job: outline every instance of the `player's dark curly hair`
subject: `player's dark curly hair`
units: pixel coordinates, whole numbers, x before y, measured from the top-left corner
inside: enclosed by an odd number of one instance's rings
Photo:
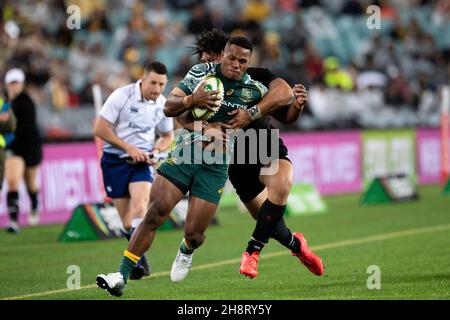
[[[203,52],[207,52],[216,54],[220,54],[225,47],[226,44],[229,39],[229,36],[225,34],[222,30],[216,28],[209,30],[202,33],[196,38],[195,46],[190,48],[190,54],[194,54],[198,56],[199,60]]]

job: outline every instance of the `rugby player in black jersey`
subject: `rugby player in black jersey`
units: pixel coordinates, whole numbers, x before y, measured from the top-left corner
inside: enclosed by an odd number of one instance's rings
[[[240,273],[252,278],[258,275],[257,267],[260,252],[271,236],[286,247],[313,273],[319,276],[323,274],[323,264],[321,259],[310,250],[302,233],[292,233],[286,225],[283,218],[289,193],[293,182],[293,167],[288,157],[288,151],[282,140],[278,137],[279,147],[278,152],[270,150],[271,140],[271,128],[269,115],[284,123],[291,123],[297,120],[307,100],[307,91],[302,85],[296,84],[292,90],[283,79],[278,78],[266,68],[248,68],[247,72],[253,79],[261,82],[270,90],[251,112],[244,110],[235,110],[233,119],[226,124],[222,124],[222,128],[242,129],[246,131],[252,129],[256,130],[258,139],[267,137],[267,146],[272,157],[271,162],[277,169],[274,174],[265,175],[260,171],[267,165],[260,162],[254,163],[248,161],[250,152],[259,152],[250,145],[245,146],[245,163],[241,164],[243,155],[238,143],[235,143],[234,158],[228,169],[229,178],[241,200],[257,222],[251,238],[241,260]],[[198,55],[199,61],[203,63],[208,62],[220,61],[228,36],[218,29],[214,29],[200,34],[191,53]],[[170,114],[165,115],[177,117],[180,124],[187,125],[189,121],[187,115],[191,111],[186,109],[169,110]],[[208,127],[217,128],[214,124],[205,123],[202,130],[207,131]],[[278,97],[292,96],[293,101],[284,101]],[[259,134],[265,130],[267,134],[263,136]]]
[[[39,189],[37,181],[38,171],[43,155],[42,150],[42,138],[38,126],[35,103],[32,101],[25,88],[25,74],[21,69],[13,68],[6,73],[5,77],[5,81],[8,97],[11,104],[11,108],[17,120],[17,125],[12,142],[6,147],[5,177],[8,189],[7,198],[7,203],[10,222],[7,231],[11,233],[19,233],[19,187],[23,178],[31,201],[31,211],[28,217],[28,223],[35,226],[39,223],[38,200],[38,195]]]

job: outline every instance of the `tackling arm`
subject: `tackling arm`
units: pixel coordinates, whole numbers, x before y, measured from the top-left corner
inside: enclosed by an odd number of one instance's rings
[[[280,78],[278,78],[270,82],[268,92],[258,104],[257,104],[262,115],[263,116],[268,115],[276,111],[281,107],[285,106],[291,103],[294,99],[294,95],[291,88],[286,81]]]
[[[233,119],[228,122],[233,129],[238,128],[243,128],[249,125],[251,121],[255,120],[256,118],[271,114],[275,112],[280,108],[293,102],[294,95],[289,85],[282,78],[277,78],[269,83],[269,90],[258,104],[247,111],[240,109],[232,111],[229,115],[233,115]],[[257,105],[257,110],[255,114],[255,108]]]
[[[308,100],[306,88],[300,84],[296,84],[292,90],[294,95],[295,100],[289,105],[282,108],[271,114],[274,118],[283,123],[288,124],[294,123],[298,118],[302,112],[307,101]]]

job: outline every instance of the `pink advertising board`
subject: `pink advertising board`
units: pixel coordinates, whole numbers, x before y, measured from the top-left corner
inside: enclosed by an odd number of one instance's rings
[[[312,183],[322,195],[357,192],[361,192],[363,187],[362,166],[362,144],[361,131],[354,131],[345,131],[310,133],[284,133],[280,134],[289,150],[289,156],[294,166],[294,182],[299,183]],[[93,142],[86,143],[54,144],[44,145],[44,158],[39,173],[41,223],[65,223],[70,217],[72,211],[78,204],[92,202],[102,202],[103,198],[102,186],[99,162],[96,153],[96,148]],[[440,129],[417,129],[416,134],[416,157],[418,180],[419,184],[433,184],[439,182],[440,168]],[[30,201],[23,183],[20,190],[20,224],[27,225],[27,215],[30,210]],[[6,182],[0,194],[0,227],[4,227],[8,222],[6,206]]]
[[[419,184],[432,184],[439,183],[441,168],[441,154],[440,129],[416,129],[417,143],[417,157]]]
[[[41,192],[39,198],[41,217],[41,223],[61,223],[65,222],[70,218],[72,211],[77,205],[81,203],[102,201],[103,197],[101,186],[102,186],[99,162],[97,158],[95,143],[91,142],[86,143],[54,144],[45,145],[43,151],[44,155],[39,172],[39,183]],[[27,225],[27,215],[30,210],[30,204],[28,195],[24,184],[22,184],[19,192],[20,198],[20,208],[19,221],[21,225]],[[0,227],[6,226],[9,221],[6,206],[6,183],[4,182],[0,198]]]
[[[321,194],[332,194],[339,193],[358,192],[362,190],[361,159],[361,139],[359,131],[338,131],[330,133],[284,133],[280,134],[282,138],[289,150],[289,156],[294,166],[294,182],[312,183]]]

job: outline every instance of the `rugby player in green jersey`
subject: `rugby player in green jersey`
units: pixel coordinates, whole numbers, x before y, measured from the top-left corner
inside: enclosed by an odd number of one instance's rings
[[[270,124],[270,119],[265,115],[270,115],[283,123],[291,123],[297,120],[307,100],[307,91],[302,85],[296,84],[292,90],[283,79],[277,78],[269,69],[249,67],[246,73],[269,88],[268,92],[258,104],[262,117],[258,119],[251,119],[250,113],[242,109],[232,111],[233,119],[226,124],[219,125],[225,128],[241,128],[234,150],[233,159],[228,168],[229,179],[243,203],[257,222],[250,240],[241,260],[240,273],[252,278],[258,275],[258,265],[259,255],[261,251],[271,237],[291,251],[293,256],[297,257],[311,272],[319,276],[323,274],[323,264],[321,260],[308,246],[302,233],[292,233],[285,223],[283,216],[293,180],[293,167],[288,155],[288,149]],[[192,51],[197,56],[200,62],[220,62],[223,56],[223,51],[228,38],[221,30],[213,29],[200,34]],[[176,116],[179,123],[187,128],[192,128],[190,110],[173,108],[165,111],[168,116]],[[268,155],[270,162],[277,163],[277,170],[270,173],[265,172],[267,161],[263,163],[260,158],[267,156],[257,148],[263,144],[270,146],[277,142]],[[209,123],[204,130],[208,136],[211,130],[216,136],[218,123]],[[180,254],[179,252],[172,268],[172,273],[181,268],[178,263]],[[248,143],[240,143],[242,136],[255,137]],[[190,253],[183,244],[180,249],[184,255]],[[295,100],[291,102],[286,91],[293,93]],[[252,160],[256,155],[257,161]]]
[[[193,251],[203,243],[205,237],[204,233],[217,208],[226,181],[228,177],[227,172],[233,138],[228,141],[228,148],[221,153],[216,148],[212,151],[215,162],[207,163],[203,160],[203,151],[204,143],[202,135],[197,132],[190,132],[180,136],[176,147],[167,161],[158,168],[150,198],[149,209],[143,221],[134,233],[122,258],[118,272],[98,275],[96,281],[99,287],[106,290],[112,295],[121,296],[130,274],[143,253],[149,249],[154,238],[156,230],[166,219],[172,210],[188,191],[190,192],[188,211],[186,219],[185,238],[183,243],[187,250]],[[217,92],[206,92],[200,89],[194,92],[194,89],[204,76],[211,74],[222,80],[226,94],[219,110],[208,122],[214,122],[231,120],[230,111],[237,109],[248,109],[253,114],[257,115],[259,111],[256,106],[268,89],[260,83],[251,79],[246,73],[250,61],[253,48],[251,43],[246,37],[234,37],[227,41],[224,51],[224,56],[221,64],[210,63],[194,66],[183,81],[172,92],[167,99],[166,106],[180,108],[198,106],[213,107],[218,99]],[[173,281],[184,278],[189,270],[192,259],[192,254],[184,254],[180,259],[187,259],[191,261],[178,261],[187,266],[172,278]],[[196,224],[192,227],[193,233],[189,233],[189,226],[192,222]],[[201,161],[196,158],[200,153]],[[180,155],[174,158],[173,154]]]

